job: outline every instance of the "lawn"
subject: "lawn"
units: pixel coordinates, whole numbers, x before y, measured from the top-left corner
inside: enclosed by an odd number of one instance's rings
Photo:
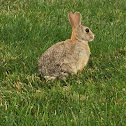
[[[126,124],[126,49],[126,0],[1,0],[0,3],[0,126],[125,126]],[[61,80],[50,81],[46,82],[43,78],[38,77],[37,72],[37,62],[42,53],[54,43],[68,39],[71,35],[71,27],[68,20],[68,13],[69,9],[73,12],[78,11],[82,13],[82,24],[87,26],[92,30],[95,35],[94,41],[89,43],[91,54],[89,62],[83,71],[73,76],[69,76],[65,81]]]

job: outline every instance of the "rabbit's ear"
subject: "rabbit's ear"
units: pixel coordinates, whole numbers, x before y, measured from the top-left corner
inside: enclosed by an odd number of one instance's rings
[[[75,20],[74,18],[75,21],[77,26],[80,25],[81,25],[81,20],[82,16],[81,16],[80,12],[75,12],[74,15]]]
[[[74,15],[70,10],[68,13],[68,18],[71,25],[73,28],[75,26],[74,21]]]

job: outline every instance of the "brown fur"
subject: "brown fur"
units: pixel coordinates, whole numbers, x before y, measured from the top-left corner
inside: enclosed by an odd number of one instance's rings
[[[76,29],[74,27],[72,30],[71,39],[67,39],[68,42],[72,42],[76,40],[76,36],[75,38],[76,34]]]
[[[71,38],[66,40],[67,41],[59,42],[57,43],[52,46],[43,53],[38,62],[38,70],[40,75],[45,77],[46,78],[50,79],[54,79],[58,77],[63,78],[61,77],[65,77],[69,74],[75,74],[79,71],[82,71],[84,67],[87,63],[89,59],[90,53],[90,49],[88,45],[88,41],[92,41],[94,38],[94,34],[89,30],[91,32],[87,33],[86,33],[85,29],[89,27],[83,26],[81,24],[81,15],[78,11],[74,14],[71,12],[68,13],[70,23],[72,27],[72,31]]]

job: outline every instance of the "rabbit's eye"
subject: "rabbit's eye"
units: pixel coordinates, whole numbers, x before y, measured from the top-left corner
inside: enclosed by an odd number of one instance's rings
[[[87,27],[85,30],[88,34],[89,30]]]

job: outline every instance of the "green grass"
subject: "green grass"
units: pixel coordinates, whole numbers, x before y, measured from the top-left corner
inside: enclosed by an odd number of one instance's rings
[[[1,0],[0,3],[0,126],[125,126],[126,122],[126,47],[126,0],[49,0]],[[78,73],[78,75],[68,77],[66,81],[59,80],[46,82],[37,76],[37,61],[42,53],[49,47],[55,43],[70,38],[71,32],[71,27],[68,20],[68,10],[74,11],[80,11],[82,15],[82,24],[88,26],[95,33],[95,40],[89,44],[91,50],[91,54],[89,62],[87,66],[82,73]]]

